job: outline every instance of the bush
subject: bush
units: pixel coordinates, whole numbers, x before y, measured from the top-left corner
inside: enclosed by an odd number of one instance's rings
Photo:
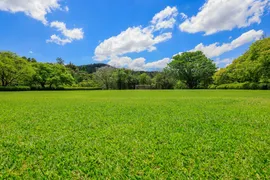
[[[3,87],[5,86],[0,86],[0,91],[32,91],[30,90],[35,91],[51,91],[64,90],[62,91],[68,90],[66,91],[75,90],[102,90],[102,88],[85,87],[50,87],[52,88],[48,87],[43,88],[38,86],[31,87],[25,86],[11,86]]]
[[[174,89],[188,89],[187,85],[181,81],[178,81],[175,86]]]
[[[27,86],[0,86],[0,91],[27,91],[31,90],[31,88]]]
[[[46,91],[49,90],[47,91],[56,90],[64,90],[64,87],[47,87],[43,88],[39,86],[34,86],[30,88],[32,89],[30,90],[39,91]]]
[[[102,88],[86,87],[65,87],[64,90],[102,90]]]
[[[217,85],[212,84],[211,86],[210,84],[208,88],[211,89],[217,89]]]
[[[241,83],[227,84],[223,84],[216,87],[216,89],[239,89],[256,90],[265,90],[270,89],[270,84],[262,83],[251,83],[247,82],[245,83]]]
[[[48,87],[43,88],[41,87],[31,87],[31,90],[44,91],[48,91],[46,90],[51,91],[63,90],[61,91],[70,90],[68,91],[73,90],[102,90],[101,88],[85,87],[50,87],[52,88]]]

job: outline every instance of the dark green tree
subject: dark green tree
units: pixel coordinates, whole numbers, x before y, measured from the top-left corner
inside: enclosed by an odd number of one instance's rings
[[[198,52],[186,52],[179,55],[174,56],[172,61],[168,66],[168,70],[173,74],[176,79],[186,84],[190,89],[199,88],[207,88],[210,83],[212,83],[212,77],[214,73],[215,73],[217,68],[213,61],[207,58],[201,51],[196,51]]]
[[[60,57],[59,56],[56,60],[57,64],[64,65],[64,60]]]

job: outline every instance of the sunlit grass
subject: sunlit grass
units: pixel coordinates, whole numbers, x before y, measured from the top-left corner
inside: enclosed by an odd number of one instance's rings
[[[197,91],[89,91],[67,92],[0,92],[0,179],[19,177],[23,179],[35,178],[68,179],[98,178],[133,179],[137,178],[154,179],[216,178],[233,179],[270,179],[270,91],[207,91],[199,90]]]

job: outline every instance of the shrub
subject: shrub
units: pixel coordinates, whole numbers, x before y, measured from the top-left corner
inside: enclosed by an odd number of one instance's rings
[[[92,87],[65,87],[64,90],[102,90],[102,88]]]
[[[174,88],[177,89],[188,89],[187,85],[181,81],[178,81],[175,86]]]
[[[0,91],[27,91],[31,90],[31,88],[27,86],[0,86]]]
[[[227,84],[223,84],[216,87],[216,89],[239,89],[256,90],[265,90],[270,89],[270,84],[262,83],[251,83],[247,82],[245,83],[239,83]]]
[[[208,88],[211,89],[217,89],[217,85],[212,84],[211,86],[210,84]]]

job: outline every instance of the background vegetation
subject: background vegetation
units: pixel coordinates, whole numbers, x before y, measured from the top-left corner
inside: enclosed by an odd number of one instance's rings
[[[218,69],[213,61],[209,59],[201,52],[186,52],[173,57],[171,62],[162,72],[139,72],[126,69],[119,69],[103,64],[97,64],[78,66],[71,63],[66,64],[62,58],[57,58],[55,63],[46,63],[38,62],[32,58],[21,57],[11,52],[0,52],[0,72],[1,86],[0,90],[28,90],[57,89],[64,89],[67,87],[77,89],[81,87],[92,89],[135,89],[138,85],[150,87],[152,89],[205,89],[209,88],[214,89],[270,89],[270,38],[266,38],[253,43],[248,51],[238,58],[234,60],[232,64],[224,68]],[[25,88],[27,85],[29,88]]]

